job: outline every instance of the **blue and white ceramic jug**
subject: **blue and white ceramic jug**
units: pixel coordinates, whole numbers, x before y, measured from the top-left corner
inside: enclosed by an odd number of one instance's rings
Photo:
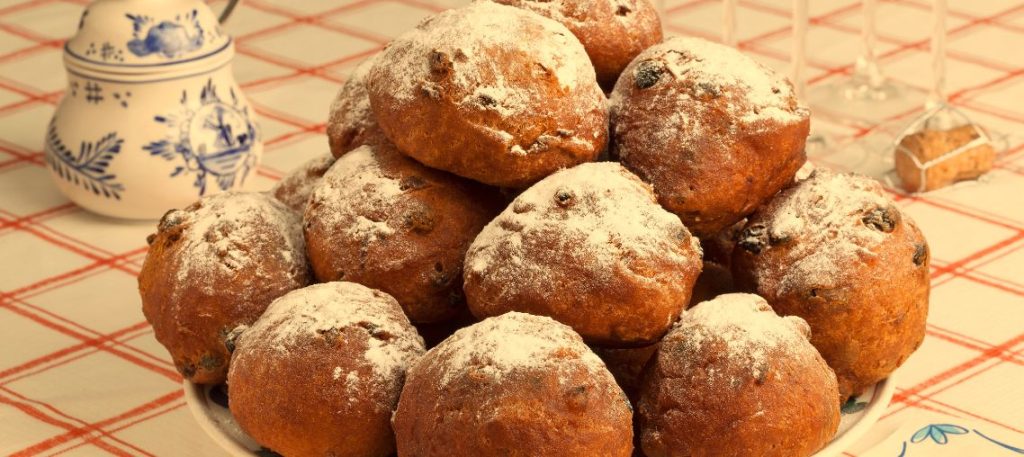
[[[202,0],[97,0],[84,10],[77,33],[65,44],[64,57],[69,86],[48,127],[45,142],[46,161],[60,190],[78,205],[98,213],[120,218],[155,219],[170,209],[186,206],[204,195],[240,188],[254,174],[263,150],[253,110],[233,78],[231,64],[234,53],[233,39],[222,32],[218,19]]]

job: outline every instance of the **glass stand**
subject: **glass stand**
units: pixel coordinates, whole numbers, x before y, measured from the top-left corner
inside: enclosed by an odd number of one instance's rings
[[[880,125],[863,135],[852,138],[838,138],[834,136],[826,136],[829,140],[824,148],[816,149],[808,148],[808,154],[809,159],[835,169],[865,175],[888,184],[895,178],[893,157],[891,153],[891,145],[901,129],[906,125],[907,118],[900,119]]]
[[[856,61],[851,75],[817,85],[808,90],[808,102],[815,113],[841,123],[872,126],[916,110],[921,106],[925,99],[924,91],[885,77],[880,67],[876,50],[878,40],[876,19],[879,0],[864,0],[861,7],[863,23],[861,29],[863,45],[863,53]]]
[[[926,98],[926,91],[891,79],[875,78],[865,71],[857,71],[853,75],[831,83],[828,82],[809,87],[807,93],[808,103],[816,116],[823,116],[838,122],[861,125],[875,125],[920,109]]]

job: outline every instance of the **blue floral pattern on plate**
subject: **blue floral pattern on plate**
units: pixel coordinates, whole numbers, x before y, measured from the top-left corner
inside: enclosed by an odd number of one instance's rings
[[[858,413],[864,410],[869,402],[861,400],[857,397],[850,397],[848,401],[841,406],[841,414],[846,415]]]
[[[903,441],[898,457],[906,457],[915,444],[931,441],[938,445],[945,445],[949,443],[951,435],[966,435],[973,433],[994,445],[998,446],[1005,450],[1018,454],[1024,455],[1024,448],[1016,447],[992,438],[976,429],[969,429],[965,427],[953,424],[929,424],[919,429],[912,435],[908,441]]]

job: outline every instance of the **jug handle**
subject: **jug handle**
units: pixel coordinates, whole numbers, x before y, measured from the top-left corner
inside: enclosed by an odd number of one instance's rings
[[[221,13],[218,19],[219,23],[223,24],[230,16],[234,10],[237,5],[242,1],[240,0],[228,0],[227,4]]]

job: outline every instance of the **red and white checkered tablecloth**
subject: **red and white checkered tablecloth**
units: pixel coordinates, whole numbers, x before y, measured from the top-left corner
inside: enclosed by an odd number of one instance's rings
[[[185,406],[179,376],[142,316],[135,280],[146,252],[145,238],[155,224],[117,221],[89,214],[71,204],[51,184],[42,155],[44,129],[66,84],[61,62],[61,42],[74,30],[85,0],[0,0],[0,455],[222,455],[220,449],[199,429]],[[983,181],[916,197],[893,192],[900,205],[919,222],[933,249],[931,314],[924,346],[898,371],[896,395],[888,411],[871,433],[876,437],[924,414],[971,420],[1003,433],[1024,433],[1024,152],[1024,3],[1008,0],[953,0],[949,25],[949,87],[953,102],[989,129],[1010,134],[1006,151]],[[460,4],[463,0],[247,0],[226,27],[237,39],[236,75],[259,114],[266,144],[265,163],[253,181],[256,188],[266,188],[294,166],[326,151],[324,124],[329,103],[353,66],[428,14]],[[928,0],[890,0],[880,5],[880,55],[886,74],[918,87],[929,85],[928,37],[930,21]],[[853,0],[813,0],[809,36],[809,78],[813,85],[846,73],[860,49],[858,5]],[[743,51],[784,72],[788,68],[790,29],[789,0],[741,0],[737,34]],[[721,13],[719,0],[677,0],[668,2],[665,23],[668,32],[718,38]],[[845,137],[869,134],[869,130],[816,121],[823,130]],[[818,163],[843,169],[850,159],[839,153],[813,157]],[[866,446],[863,442],[847,454],[858,455]]]

